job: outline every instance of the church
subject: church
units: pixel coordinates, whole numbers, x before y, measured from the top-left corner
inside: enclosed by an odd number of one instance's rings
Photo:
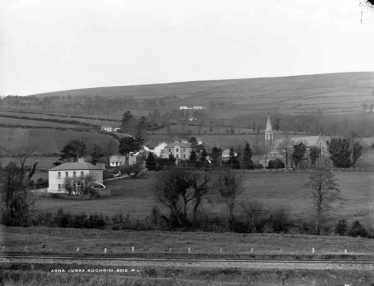
[[[270,114],[268,114],[264,136],[264,150],[265,154],[260,161],[260,164],[267,168],[269,161],[278,159],[285,163],[286,168],[293,167],[293,163],[291,159],[291,155],[293,151],[293,145],[297,144],[301,142],[305,144],[306,148],[306,152],[305,157],[307,166],[309,164],[308,159],[309,155],[310,147],[315,146],[319,148],[320,152],[320,160],[326,161],[329,155],[328,151],[327,142],[331,138],[328,136],[322,136],[321,134],[317,136],[291,136],[284,134],[280,135],[278,134],[274,135],[270,118]]]

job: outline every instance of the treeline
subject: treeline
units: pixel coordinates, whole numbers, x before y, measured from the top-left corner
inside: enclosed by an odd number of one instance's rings
[[[374,135],[374,113],[369,113],[365,112],[359,113],[335,114],[325,114],[321,112],[316,114],[294,115],[290,115],[278,113],[274,113],[270,114],[274,130],[283,132],[302,132],[309,134],[335,136],[350,136],[353,134],[359,137],[369,137]],[[229,124],[237,127],[250,128],[255,132],[262,130],[265,128],[267,114],[263,113],[250,113],[252,114],[240,115],[230,119]]]

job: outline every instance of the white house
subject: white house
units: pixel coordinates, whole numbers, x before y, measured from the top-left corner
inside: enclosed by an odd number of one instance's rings
[[[59,193],[65,191],[63,187],[65,178],[77,178],[87,176],[93,177],[95,182],[102,184],[103,182],[103,168],[99,166],[94,165],[87,162],[80,161],[78,162],[64,163],[55,167],[50,169],[48,173],[49,177],[49,182],[48,192],[53,193]]]
[[[167,144],[161,153],[161,157],[164,158],[169,158],[170,154],[171,154],[178,160],[188,160],[192,151],[192,147],[190,143],[182,142],[173,142]]]
[[[101,131],[109,132],[113,132],[113,128],[111,126],[107,125],[103,125],[102,127],[101,125]]]

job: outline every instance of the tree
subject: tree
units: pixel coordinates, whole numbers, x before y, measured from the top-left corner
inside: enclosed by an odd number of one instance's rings
[[[191,148],[194,149],[197,147],[198,143],[197,139],[195,138],[197,137],[190,137],[189,142],[191,144]]]
[[[355,220],[352,224],[352,225],[349,231],[349,235],[355,237],[359,236],[362,237],[368,237],[368,233],[367,231],[361,224],[358,220]]]
[[[332,161],[335,167],[348,168],[354,166],[357,162],[362,153],[362,147],[360,143],[354,139],[343,137],[337,137],[330,139],[332,140],[327,142],[328,150],[330,154],[330,158]]]
[[[228,169],[219,175],[216,188],[220,196],[224,201],[226,205],[228,213],[228,221],[230,226],[232,227],[235,219],[234,214],[235,207],[238,196],[242,193],[242,178],[232,170]]]
[[[341,197],[339,188],[334,175],[331,170],[327,169],[319,169],[312,172],[309,177],[309,181],[306,186],[311,190],[312,203],[314,207],[316,216],[315,229],[317,235],[320,235],[323,223],[329,213],[334,207],[335,204],[343,202],[344,199]]]
[[[148,134],[148,130],[149,124],[147,118],[144,116],[142,116],[137,126],[136,136],[141,138],[146,139]]]
[[[221,166],[221,163],[222,149],[221,149],[217,147],[213,147],[212,150],[211,157],[211,161],[212,167],[217,167]]]
[[[295,165],[296,170],[297,169],[299,164],[302,160],[304,156],[306,151],[306,147],[304,143],[301,142],[293,146],[293,152],[291,156],[293,161]]]
[[[156,170],[157,168],[157,164],[156,159],[153,153],[151,152],[149,152],[149,153],[146,160],[146,168],[150,170]]]
[[[335,234],[337,234],[341,236],[346,234],[348,229],[347,222],[345,219],[340,219],[335,228]]]
[[[99,159],[104,157],[104,150],[98,144],[94,144],[91,151],[91,163],[95,165],[99,160]]]
[[[208,167],[209,163],[208,164],[207,158],[208,154],[205,148],[201,151],[200,158],[200,162],[202,167]]]
[[[316,146],[311,146],[309,150],[309,156],[311,160],[311,165],[312,167],[316,167],[316,163],[318,158],[319,158],[320,154],[320,148]]]
[[[194,149],[192,149],[192,150],[189,157],[189,163],[191,167],[195,167],[197,162],[197,155]]]
[[[87,153],[87,147],[85,143],[81,140],[72,140],[67,143],[61,151],[60,161],[66,161],[70,162],[72,158],[74,162],[76,162],[78,158],[84,157]]]
[[[127,136],[120,139],[119,149],[119,153],[122,155],[126,156],[126,165],[130,164],[129,163],[129,156],[131,152],[136,152],[140,150],[142,143],[143,143],[141,138],[136,138]]]
[[[190,182],[191,186],[193,189],[193,225],[196,226],[197,224],[197,218],[199,207],[200,207],[203,200],[206,199],[210,189],[209,183],[210,181],[210,176],[208,172],[204,172],[202,175],[200,172],[192,172],[190,176]]]
[[[252,169],[254,168],[254,164],[252,160],[252,150],[248,142],[247,142],[243,151],[242,166],[242,168],[247,169]]]
[[[169,211],[169,218],[164,218],[172,229],[178,226],[184,226],[188,224],[188,214],[187,216],[188,205],[193,199],[193,193],[190,187],[190,172],[184,169],[180,168],[173,168],[158,174],[157,179],[154,190],[156,195],[158,199]]]
[[[285,164],[285,166],[288,170],[289,166],[290,156],[292,150],[293,144],[293,143],[287,135],[284,140],[279,144],[278,149],[283,156],[284,158]]]
[[[274,125],[275,130],[278,132],[280,128],[280,122],[281,122],[280,118],[276,117],[278,118],[275,118]]]
[[[233,148],[233,147],[230,148],[229,157],[229,162],[228,162],[230,170],[231,169],[240,169],[240,164],[237,154],[236,156]]]
[[[16,226],[28,226],[30,222],[31,214],[30,216],[31,209],[35,202],[35,199],[29,191],[28,189],[31,184],[33,176],[36,170],[37,162],[29,169],[26,165],[27,157],[20,158],[19,166],[14,162],[10,162],[1,172],[1,178],[0,185],[4,193],[4,197],[5,209],[2,218],[4,224]]]

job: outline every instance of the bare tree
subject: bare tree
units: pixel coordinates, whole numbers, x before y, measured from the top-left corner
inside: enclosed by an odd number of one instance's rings
[[[315,210],[316,219],[315,224],[315,230],[317,235],[321,234],[322,225],[329,213],[334,207],[337,203],[341,203],[345,200],[341,196],[336,179],[332,171],[328,169],[319,169],[312,172],[309,177],[309,181],[307,184],[307,186],[311,191],[312,202]]]
[[[235,219],[234,212],[236,203],[238,196],[242,193],[243,189],[243,180],[241,176],[233,170],[228,169],[222,172],[224,173],[219,174],[219,178],[218,178],[216,187],[220,196],[224,201],[226,205],[228,213],[228,221],[231,227]]]
[[[14,162],[11,162],[2,170],[1,179],[2,192],[4,197],[5,207],[3,219],[5,224],[10,225],[28,225],[30,218],[30,211],[35,202],[35,197],[33,197],[29,191],[29,188],[31,184],[32,178],[36,170],[37,162],[33,164],[31,168],[26,166],[26,156],[20,159],[19,166]]]
[[[193,193],[190,187],[190,172],[182,168],[173,168],[159,174],[154,189],[156,195],[158,199],[164,206],[168,208],[169,212],[169,218],[167,218],[170,227],[181,226],[188,224],[187,209],[187,205],[194,199]]]
[[[199,172],[195,172],[191,174],[190,179],[191,185],[193,189],[193,225],[196,226],[197,224],[197,216],[199,208],[200,207],[203,200],[208,198],[207,197],[210,189],[210,175],[206,170],[203,174]]]

